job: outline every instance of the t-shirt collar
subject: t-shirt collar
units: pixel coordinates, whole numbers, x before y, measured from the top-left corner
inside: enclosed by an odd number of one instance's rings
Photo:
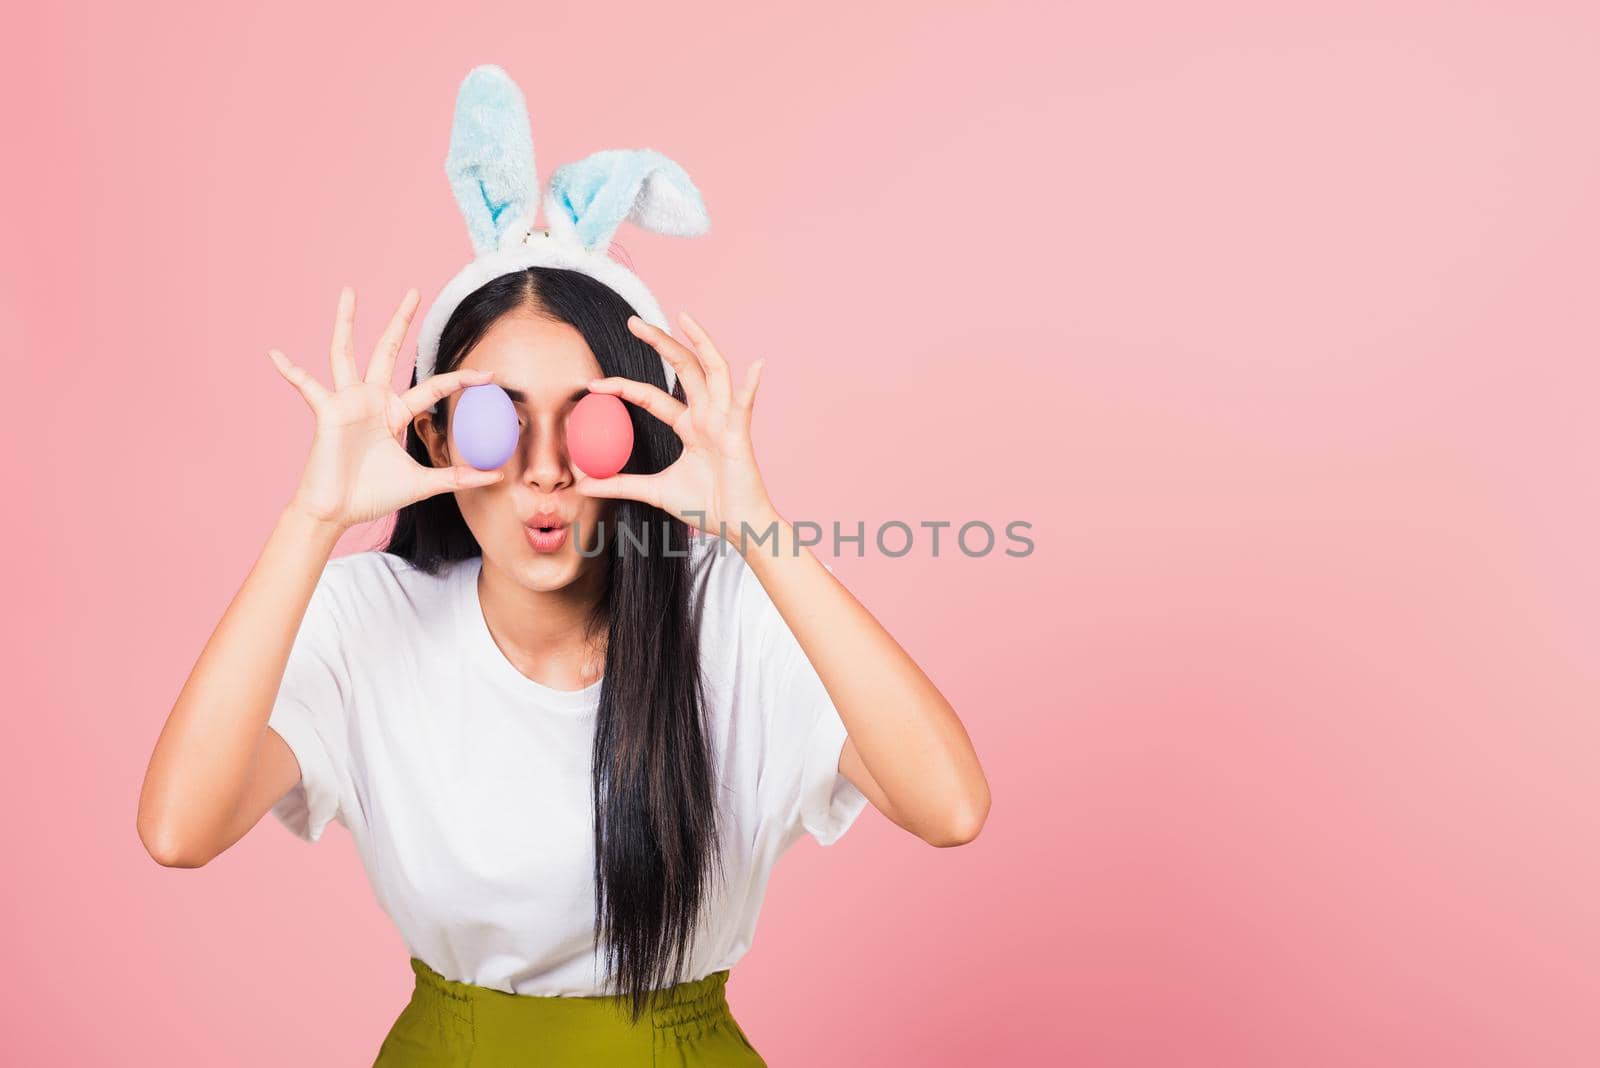
[[[598,710],[603,678],[580,690],[560,690],[547,686],[527,677],[510,662],[494,640],[483,613],[478,583],[482,568],[482,556],[460,561],[456,568],[457,590],[456,602],[468,651],[472,659],[492,680],[521,694],[538,706],[569,714],[593,713]]]

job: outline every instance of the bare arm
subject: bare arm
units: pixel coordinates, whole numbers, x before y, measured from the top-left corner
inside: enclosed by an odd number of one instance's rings
[[[260,555],[205,646],[159,736],[146,775],[138,810],[138,833],[148,852],[162,865],[189,867],[201,865],[236,841],[300,779],[299,767],[280,738],[266,761],[261,760],[266,727],[293,642],[318,579],[342,529],[290,506],[282,513]]]
[[[742,553],[823,683],[848,733],[837,767],[888,819],[933,845],[961,845],[977,837],[990,811],[990,789],[972,742],[954,709],[923,671],[887,631],[795,536],[794,530],[773,507],[755,461],[749,430],[763,360],[752,365],[740,390],[734,391],[730,367],[704,330],[685,314],[680,317],[694,350],[636,316],[628,322],[635,335],[651,344],[676,370],[687,400],[682,402],[655,386],[615,376],[590,383],[590,391],[614,393],[640,406],[672,428],[684,443],[683,454],[663,472],[580,479],[575,487],[588,496],[634,498],[661,508],[733,543]],[[777,535],[770,550],[746,539],[772,529]]]
[[[304,474],[291,504],[283,510],[263,550],[202,651],[157,739],[140,795],[136,820],[139,837],[150,855],[164,866],[200,867],[234,844],[301,779],[291,748],[267,726],[294,643],[317,583],[341,534],[351,526],[383,516],[412,501],[446,491],[493,484],[502,472],[421,466],[403,450],[404,429],[412,419],[464,385],[487,382],[490,376],[473,370],[433,376],[400,396],[390,386],[395,360],[417,304],[416,290],[409,291],[375,351],[364,379],[358,377],[351,348],[355,295],[348,287],[341,294],[331,353],[334,385],[330,391],[276,350],[270,353],[279,371],[301,394],[316,416],[316,431]]]
[[[890,819],[933,845],[952,846],[973,841],[986,819],[991,801],[988,784],[969,736],[952,706],[906,651],[797,538],[792,526],[775,514],[755,530],[778,530],[773,546],[752,546],[743,554],[824,683],[848,732],[838,769]]]

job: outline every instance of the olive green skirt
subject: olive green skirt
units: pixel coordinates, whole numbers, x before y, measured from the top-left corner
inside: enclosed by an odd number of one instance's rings
[[[373,1068],[437,1068],[469,1065],[473,1068],[566,1068],[570,1066],[672,1066],[676,1068],[765,1068],[765,1063],[732,1016],[725,994],[729,969],[667,989],[635,1024],[630,1021],[624,997],[525,996],[445,979],[416,957],[409,959],[417,981],[411,998],[383,1042]]]

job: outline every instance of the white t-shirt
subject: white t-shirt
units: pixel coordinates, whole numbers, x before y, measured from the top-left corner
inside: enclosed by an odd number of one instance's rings
[[[591,764],[601,682],[577,691],[557,691],[523,676],[494,644],[476,592],[481,557],[448,564],[434,577],[385,552],[369,551],[330,560],[312,596],[268,722],[297,756],[303,778],[271,811],[294,834],[315,843],[331,820],[349,829],[380,904],[396,924],[411,954],[447,978],[524,995],[586,996],[602,993],[603,963],[594,943],[594,862]],[[691,537],[692,597],[703,605],[700,644],[713,748],[726,805],[727,878],[712,880],[714,899],[682,977],[690,981],[730,967],[748,951],[771,871],[780,855],[804,833],[829,846],[851,826],[868,801],[837,769],[847,731],[815,671],[745,559],[719,538]]]

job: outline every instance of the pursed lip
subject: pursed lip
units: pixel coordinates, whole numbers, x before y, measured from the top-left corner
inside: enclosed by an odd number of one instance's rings
[[[556,529],[568,526],[569,522],[558,513],[552,511],[538,512],[523,522],[524,526],[532,530],[543,529]]]

